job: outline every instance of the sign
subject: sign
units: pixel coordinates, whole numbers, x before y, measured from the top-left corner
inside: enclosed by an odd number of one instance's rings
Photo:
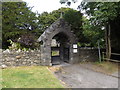
[[[73,49],[73,53],[77,53],[77,49]]]
[[[73,48],[77,48],[77,44],[73,44]]]

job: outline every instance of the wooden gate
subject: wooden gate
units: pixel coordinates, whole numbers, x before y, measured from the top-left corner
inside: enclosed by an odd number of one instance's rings
[[[62,61],[69,62],[69,48],[64,48],[64,49],[63,53],[64,51],[63,58],[64,60]]]

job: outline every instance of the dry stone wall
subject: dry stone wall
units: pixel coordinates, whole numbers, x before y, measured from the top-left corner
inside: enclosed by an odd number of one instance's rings
[[[22,51],[20,50],[16,51],[12,50],[12,51],[7,49],[7,50],[2,51],[2,60],[0,60],[0,67],[1,65],[10,66],[36,66],[43,65],[42,62],[43,64],[43,60],[40,59],[41,55],[40,57],[41,53],[40,55],[40,50],[36,50]],[[77,49],[79,50],[79,61],[76,63],[83,61],[98,61],[98,50],[93,48],[81,48]]]
[[[41,62],[40,57],[40,50],[36,50],[22,51],[21,50],[15,51],[11,50],[13,51],[6,49],[8,50],[2,51],[2,60],[1,64],[3,65],[10,66],[27,66],[36,65],[40,65]]]
[[[98,49],[96,48],[79,48],[79,60],[82,61],[98,61],[98,57],[99,59],[98,54]]]

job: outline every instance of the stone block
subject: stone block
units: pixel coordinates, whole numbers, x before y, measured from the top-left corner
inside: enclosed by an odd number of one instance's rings
[[[16,56],[16,59],[19,59],[23,56]]]

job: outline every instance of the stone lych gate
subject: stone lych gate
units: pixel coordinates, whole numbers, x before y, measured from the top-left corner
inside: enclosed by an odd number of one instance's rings
[[[98,49],[92,48],[86,48],[78,47],[76,43],[77,43],[77,39],[74,34],[71,30],[71,28],[66,21],[63,20],[65,19],[60,18],[49,27],[47,28],[43,34],[39,37],[38,41],[41,42],[41,47],[40,45],[41,50],[33,50],[25,51],[17,50],[19,51],[11,50],[8,49],[0,52],[2,52],[2,61],[0,61],[0,67],[1,69],[1,65],[12,66],[19,66],[42,65],[49,65],[60,64],[64,62],[67,62],[72,64],[74,63],[78,63],[82,61],[94,61],[98,60]]]
[[[70,24],[69,26],[68,24],[64,19],[60,18],[44,31],[44,33],[39,37],[38,41],[41,42],[41,64],[44,65],[51,65],[53,64],[53,60],[55,60],[52,56],[52,49],[56,49],[59,50],[59,56],[58,56],[60,61],[71,63],[77,63],[79,60],[79,52],[77,51],[80,51],[76,49],[78,49],[77,46],[77,39],[75,35],[71,30]],[[55,38],[59,43],[59,47],[52,47],[51,44],[52,43],[52,39],[54,39]],[[57,61],[57,58],[56,59]]]

